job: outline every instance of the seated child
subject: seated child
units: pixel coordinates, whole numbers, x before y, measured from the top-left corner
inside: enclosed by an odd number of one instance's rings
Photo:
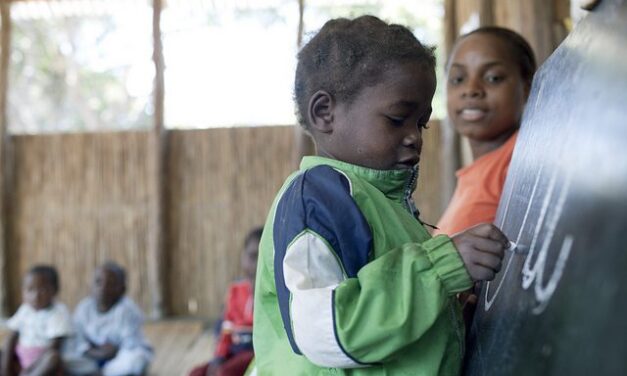
[[[23,302],[16,313],[8,320],[7,325],[11,331],[2,352],[0,374],[8,376],[15,375],[57,375],[62,371],[61,350],[62,343],[66,337],[71,336],[73,331],[70,313],[65,305],[54,300],[59,290],[59,277],[55,268],[47,265],[38,265],[31,268],[24,277],[23,284]]]
[[[190,376],[243,376],[253,356],[252,336],[253,314],[253,295],[259,243],[263,228],[256,228],[248,233],[244,245],[244,252],[241,259],[241,264],[244,276],[242,280],[232,283],[227,294],[226,303],[218,341],[212,361],[191,371]]]
[[[438,229],[435,233],[453,234],[479,223],[494,221],[514,147],[524,107],[529,94],[536,65],[533,51],[523,37],[511,30],[498,27],[483,27],[460,37],[454,47],[447,68],[447,104],[449,117],[458,132],[469,139],[474,162],[457,172],[457,187],[445,212],[437,225]]]
[[[314,138],[318,156],[303,157],[300,170],[291,175],[280,190],[270,211],[262,237],[255,293],[254,331],[253,335],[257,374],[262,375],[459,375],[463,354],[464,327],[456,294],[470,288],[475,280],[491,280],[499,269],[508,240],[493,224],[482,224],[450,237],[442,235],[432,238],[417,217],[411,194],[415,188],[423,133],[431,114],[431,103],[435,88],[435,59],[431,49],[422,45],[406,27],[388,24],[375,17],[365,16],[353,20],[335,19],[328,22],[299,52],[295,83],[295,96],[301,123]]]
[[[84,360],[91,363],[91,369],[87,368],[73,369],[74,373],[91,374],[100,371],[104,376],[141,375],[146,371],[153,356],[153,351],[143,336],[143,315],[139,307],[129,298],[124,296],[126,289],[126,274],[124,268],[113,262],[107,262],[96,270],[93,284],[92,295],[82,300],[78,305],[74,313],[74,322],[77,332],[77,341],[75,352],[83,356]]]

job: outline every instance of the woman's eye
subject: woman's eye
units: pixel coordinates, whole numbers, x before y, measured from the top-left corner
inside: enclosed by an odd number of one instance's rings
[[[489,75],[487,76],[486,77],[486,81],[489,83],[498,83],[502,81],[503,81],[504,77],[500,75]]]
[[[459,76],[450,76],[449,79],[449,83],[452,85],[456,85],[460,84],[463,80],[463,77]]]

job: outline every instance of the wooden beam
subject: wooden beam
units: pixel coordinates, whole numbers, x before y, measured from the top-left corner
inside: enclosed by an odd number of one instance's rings
[[[543,0],[534,0],[530,1],[520,2],[515,3],[516,7],[511,9],[509,13],[511,16],[499,22],[503,26],[511,28],[519,32],[527,39],[534,50],[538,64],[542,64],[547,57],[551,54],[567,35],[567,31],[563,21],[563,8],[569,6],[566,4],[568,0],[545,1]]]
[[[442,209],[446,208],[453,194],[456,184],[455,171],[461,166],[460,143],[460,138],[447,117],[441,121],[439,126],[442,127],[440,142],[441,148],[439,163],[442,169],[440,176],[441,195],[440,196],[440,205]],[[446,60],[450,55],[458,34],[457,9],[457,0],[445,0],[444,5],[444,43]]]
[[[11,24],[10,17],[10,2],[2,0],[0,3],[0,18],[1,24],[0,47],[1,51],[0,56],[0,170],[0,317],[9,317],[9,304],[8,293],[9,289],[8,266],[8,223],[8,214],[10,191],[9,177],[12,170],[10,163],[12,159],[9,155],[10,145],[10,138],[7,127],[7,97],[10,55]]]
[[[294,131],[294,137],[295,145],[293,159],[293,163],[297,169],[303,156],[315,154],[315,147],[312,139],[305,131],[302,127],[296,124]],[[299,50],[302,46],[304,27],[304,18],[305,0],[299,0],[299,19],[297,39],[297,46]]]
[[[153,154],[155,178],[155,194],[153,199],[155,218],[152,225],[148,241],[149,248],[148,265],[148,276],[151,299],[151,305],[150,318],[159,319],[164,317],[166,313],[165,300],[165,290],[166,274],[165,265],[166,261],[165,254],[165,227],[165,185],[166,177],[165,170],[166,146],[166,133],[164,125],[164,64],[160,26],[160,19],[163,0],[153,0],[153,59],[155,66],[154,111],[154,125],[151,145],[155,149]]]
[[[305,4],[304,0],[299,0],[299,19],[298,24],[297,39],[296,44],[297,42],[297,48],[301,49],[300,48],[302,45],[303,36],[304,32],[304,14]]]
[[[480,26],[490,26],[494,25],[495,21],[494,14],[494,7],[493,0],[480,0],[479,7],[479,14]]]
[[[445,55],[447,58],[450,54],[455,41],[458,35],[457,19],[456,14],[456,0],[445,0],[444,5],[444,35]]]

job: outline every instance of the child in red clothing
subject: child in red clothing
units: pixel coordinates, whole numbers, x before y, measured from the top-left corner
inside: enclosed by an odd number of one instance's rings
[[[494,220],[523,112],[536,68],[535,58],[532,49],[523,37],[511,30],[498,27],[483,27],[460,37],[453,49],[447,68],[447,104],[449,117],[459,133],[469,139],[474,162],[457,172],[458,183],[451,202],[437,225],[437,233],[452,235],[477,224]]]
[[[245,246],[241,261],[244,276],[242,280],[232,283],[229,287],[226,299],[226,305],[220,332],[214,355],[214,359],[207,364],[196,368],[191,372],[189,376],[243,376],[254,354],[252,344],[253,306],[253,297],[259,242],[261,238],[262,228],[256,228],[247,235],[245,242]]]

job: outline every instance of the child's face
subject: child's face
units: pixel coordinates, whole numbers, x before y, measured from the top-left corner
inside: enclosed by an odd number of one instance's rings
[[[246,245],[241,260],[243,272],[245,277],[251,281],[255,280],[258,256],[259,239],[251,239]]]
[[[477,141],[490,141],[509,136],[518,127],[530,86],[522,78],[519,66],[514,60],[511,50],[501,38],[485,33],[471,34],[460,42],[453,51],[447,77],[447,106],[449,116],[459,133]]]
[[[23,295],[24,301],[34,309],[39,310],[49,307],[52,303],[57,291],[46,276],[39,273],[29,273],[24,277],[23,290]]]
[[[321,141],[317,139],[318,150],[320,155],[365,167],[380,170],[403,169],[411,168],[418,163],[422,145],[422,128],[429,120],[432,108],[431,103],[435,88],[435,76],[433,72],[417,63],[393,64],[386,70],[379,84],[363,88],[351,104],[337,102],[333,113],[332,132]]]
[[[118,275],[112,271],[105,268],[98,268],[95,275],[92,292],[93,297],[97,301],[99,309],[102,311],[106,311],[112,307],[122,296],[125,292],[125,288],[123,283]]]

